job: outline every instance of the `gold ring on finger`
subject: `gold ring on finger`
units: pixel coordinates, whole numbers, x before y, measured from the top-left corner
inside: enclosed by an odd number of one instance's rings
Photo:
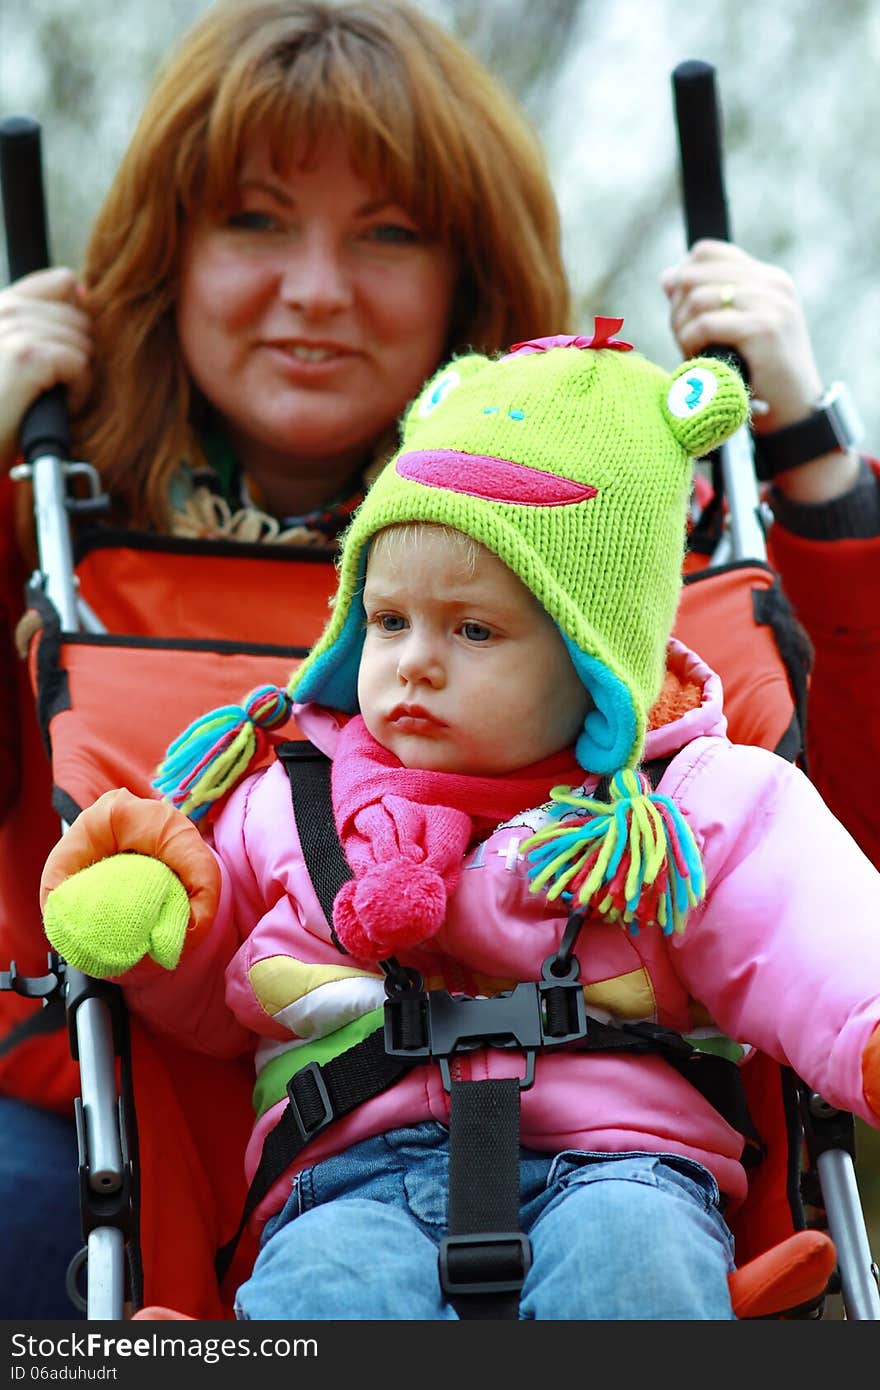
[[[729,309],[734,306],[736,287],[733,283],[726,283],[719,286],[720,307],[723,309]]]

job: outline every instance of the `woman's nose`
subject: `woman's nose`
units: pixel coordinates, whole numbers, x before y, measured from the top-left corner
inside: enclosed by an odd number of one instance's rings
[[[283,300],[302,314],[305,319],[316,321],[333,316],[350,307],[353,297],[353,289],[342,251],[325,238],[307,237],[295,247],[285,263],[281,277],[280,293]]]

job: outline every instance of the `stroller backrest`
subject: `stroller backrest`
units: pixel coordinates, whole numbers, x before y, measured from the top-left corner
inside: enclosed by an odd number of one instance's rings
[[[328,618],[330,598],[335,587],[334,548],[323,546],[305,547],[178,539],[141,532],[91,532],[78,539],[76,571],[81,593],[111,634],[200,640],[217,639],[247,643],[268,643],[287,647],[311,644]]]

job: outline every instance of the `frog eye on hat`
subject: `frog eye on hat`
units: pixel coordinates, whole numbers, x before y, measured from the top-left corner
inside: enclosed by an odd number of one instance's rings
[[[425,418],[433,413],[436,408],[441,405],[445,398],[461,384],[461,374],[456,370],[452,368],[443,372],[432,381],[420,399],[417,408],[417,413],[420,418]]]
[[[698,457],[710,451],[727,438],[748,419],[749,401],[746,388],[739,374],[727,363],[720,359],[704,357],[693,359],[682,364],[671,377],[666,388],[662,406],[667,423],[675,438],[691,457]]]
[[[491,366],[491,359],[475,353],[459,356],[439,369],[424,384],[420,392],[409,405],[404,417],[403,433],[409,428],[420,429],[419,421],[429,418],[440,408],[449,397],[456,393],[463,383],[486,368]]]
[[[695,368],[675,378],[667,393],[667,406],[673,416],[679,419],[689,419],[709,405],[717,392],[718,382],[715,374],[703,368]]]

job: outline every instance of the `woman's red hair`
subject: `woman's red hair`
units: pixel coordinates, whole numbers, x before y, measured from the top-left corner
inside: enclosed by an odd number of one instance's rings
[[[191,385],[177,339],[175,316],[176,275],[182,227],[194,212],[231,206],[242,148],[255,135],[269,138],[278,162],[330,130],[343,135],[358,174],[379,180],[427,232],[453,247],[462,266],[448,349],[494,352],[529,336],[569,331],[570,299],[561,257],[558,215],[539,142],[518,106],[475,58],[437,24],[401,0],[221,0],[195,25],[163,68],[93,228],[83,272],[96,325],[95,390],[77,429],[77,450],[100,470],[125,523],[162,530],[168,525],[168,480],[183,459],[197,461],[201,404]]]

